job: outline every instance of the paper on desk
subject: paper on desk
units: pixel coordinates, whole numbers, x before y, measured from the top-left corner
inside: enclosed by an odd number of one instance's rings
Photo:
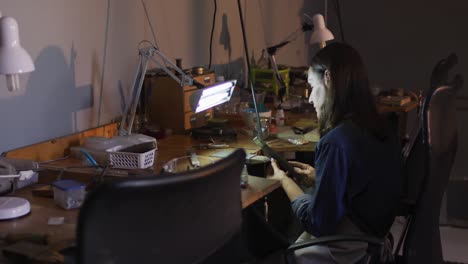
[[[50,217],[48,220],[48,225],[60,225],[64,224],[64,219],[65,221],[64,217]]]
[[[295,134],[291,127],[284,127],[280,132],[276,134],[277,139],[278,138],[292,143],[294,144],[296,143],[290,142],[295,140],[298,142],[307,142],[305,143],[312,142],[318,142],[320,138],[317,128],[305,134]]]

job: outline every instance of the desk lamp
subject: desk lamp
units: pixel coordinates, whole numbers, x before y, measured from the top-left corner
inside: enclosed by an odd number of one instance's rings
[[[207,87],[204,86],[195,80],[172,62],[157,48],[150,41],[142,41],[140,44],[145,42],[151,45],[148,47],[138,49],[139,55],[139,60],[132,86],[132,98],[128,104],[126,105],[124,114],[119,131],[119,136],[127,136],[131,134],[131,130],[135,116],[136,110],[147,69],[148,63],[150,60],[158,65],[173,79],[181,86],[190,86],[195,85],[198,89],[189,97],[191,110],[195,113],[200,112],[225,102],[229,101],[231,97],[237,80],[232,80],[220,83]],[[159,57],[164,63],[164,64],[154,59],[155,55]],[[130,114],[127,126],[126,121],[126,117]],[[170,70],[166,65],[169,65],[176,73]]]
[[[9,91],[15,91],[19,89],[19,79],[18,74],[34,71],[34,65],[31,58],[27,52],[21,47],[19,39],[18,24],[14,18],[5,16],[3,18],[0,13],[0,74],[6,76],[7,87]],[[16,197],[0,197],[0,220],[10,219],[24,216],[30,212],[30,204],[27,199]],[[0,175],[1,179],[9,177],[14,178],[20,176],[16,174],[16,170],[11,164],[1,161],[0,162],[0,167],[4,168],[7,175]]]
[[[2,18],[0,13],[0,74],[6,76],[7,85],[8,91],[15,91],[19,89],[19,78],[18,74],[30,72],[34,70],[34,65],[30,56],[22,47],[19,40],[18,24],[14,18],[6,16]]]
[[[314,44],[318,43],[321,48],[325,47],[326,41],[333,40],[334,38],[333,34],[326,28],[324,18],[321,14],[317,14],[310,18],[306,13],[305,16],[313,21],[312,25],[304,22],[301,27],[301,31],[297,30],[279,44],[271,46],[266,49],[274,73],[279,85],[279,91],[278,95],[281,103],[285,93],[286,85],[279,71],[276,61],[275,55],[277,50],[287,45],[297,37],[299,33],[308,31],[313,30],[310,43]]]
[[[294,178],[297,177],[294,168],[288,164],[286,159],[267,145],[262,138],[261,125],[259,114],[256,101],[254,88],[252,78],[252,73],[250,65],[246,36],[242,13],[241,0],[238,0],[238,8],[243,39],[244,49],[249,77],[249,83],[256,115],[257,125],[257,134],[253,139],[254,143],[259,146],[266,155],[276,160],[279,164],[281,168],[287,171],[289,176]],[[324,27],[323,15],[315,15],[313,19],[314,28],[312,43],[321,43],[333,39],[333,35]],[[279,48],[284,46],[292,40],[286,40],[279,44],[271,47],[271,51],[275,51]],[[284,84],[276,66],[275,76],[279,77],[279,82]],[[302,30],[304,31],[309,30],[313,27],[309,25],[303,25]]]
[[[243,42],[244,49],[247,66],[250,91],[252,95],[253,103],[256,115],[257,124],[257,134],[253,141],[259,145],[263,145],[265,144],[262,139],[261,130],[261,123],[254,90],[253,79],[250,62],[246,36],[244,22],[242,14],[242,9],[241,2],[242,1],[238,0],[237,3],[241,27]],[[301,28],[303,32],[308,31],[314,29],[312,34],[311,43],[321,43],[320,46],[323,47],[326,41],[331,40],[334,38],[332,33],[326,28],[323,16],[319,14],[315,14],[312,19],[313,25],[311,25],[304,23]],[[277,45],[267,48],[267,52],[275,53],[277,49],[281,48],[289,43],[293,40],[298,31],[296,31],[292,36],[288,38],[284,41]],[[285,88],[284,81],[279,73],[276,61],[273,55],[272,62],[276,78],[278,79],[278,82],[283,90],[284,92]]]

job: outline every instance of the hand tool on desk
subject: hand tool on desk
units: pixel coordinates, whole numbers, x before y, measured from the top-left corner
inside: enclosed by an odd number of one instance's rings
[[[206,143],[204,144],[198,144],[193,146],[194,149],[216,149],[229,148],[229,145],[228,145],[224,143]]]
[[[299,135],[305,134],[313,130],[315,128],[313,127],[306,127],[302,128],[294,126],[293,125],[292,129],[295,134],[301,134]]]
[[[106,175],[110,168],[110,161],[106,161],[102,170],[97,178],[97,181],[101,183],[104,182],[104,176]]]
[[[97,169],[100,169],[99,165],[95,159],[86,151],[84,149],[80,149],[80,151],[92,166]]]

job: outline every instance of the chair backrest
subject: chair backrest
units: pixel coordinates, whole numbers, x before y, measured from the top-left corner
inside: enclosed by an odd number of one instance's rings
[[[213,164],[194,170],[178,174],[163,174],[158,176],[135,178],[101,185],[89,194],[80,212],[77,234],[77,263],[199,263],[225,244],[232,236],[240,230],[242,209],[241,204],[240,176],[245,160],[245,152],[239,148],[229,156]]]
[[[415,156],[422,157],[422,166],[418,167],[423,171],[417,174],[424,176],[416,181],[419,185],[419,189],[415,198],[415,205],[410,226],[404,243],[403,256],[406,263],[442,263],[442,253],[439,228],[439,217],[442,198],[447,185],[457,149],[457,134],[456,95],[463,82],[460,75],[455,76],[454,81],[448,82],[448,72],[456,62],[456,56],[451,54],[448,58],[439,62],[432,73],[430,90],[427,92],[421,112],[421,129],[414,146]]]

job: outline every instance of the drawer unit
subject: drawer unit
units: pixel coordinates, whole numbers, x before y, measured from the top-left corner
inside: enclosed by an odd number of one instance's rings
[[[163,129],[168,128],[172,129],[175,133],[183,133],[188,130],[206,125],[208,119],[212,118],[213,114],[213,109],[209,109],[205,111],[196,114],[191,111],[189,99],[191,94],[198,89],[194,86],[187,86],[181,87],[177,82],[167,75],[157,75],[153,76],[146,76],[145,81],[145,86],[148,96],[148,111],[149,121],[153,124],[157,124]],[[206,86],[214,85],[215,81],[215,76],[214,72],[208,73],[192,77],[198,82]]]

